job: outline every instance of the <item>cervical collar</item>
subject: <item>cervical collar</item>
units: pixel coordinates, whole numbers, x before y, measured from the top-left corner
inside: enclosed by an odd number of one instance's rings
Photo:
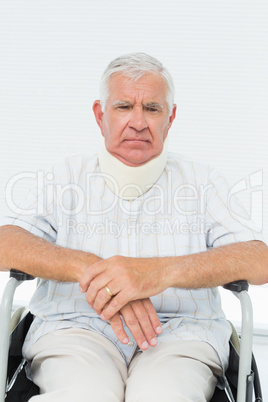
[[[100,168],[106,183],[113,193],[114,193],[119,197],[126,200],[132,200],[140,196],[146,192],[151,188],[161,175],[165,167],[167,159],[167,154],[168,142],[166,137],[161,154],[143,165],[136,167],[132,167],[125,164],[112,155],[112,154],[106,150],[104,138],[102,136],[99,151],[99,162]]]

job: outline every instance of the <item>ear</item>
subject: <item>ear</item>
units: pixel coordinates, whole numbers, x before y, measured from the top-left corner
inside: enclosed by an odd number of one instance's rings
[[[168,125],[167,130],[164,136],[164,140],[167,137],[169,130],[171,127],[174,120],[176,116],[177,105],[175,104],[174,103],[173,108],[171,115],[169,117],[169,121]]]
[[[173,122],[176,116],[177,105],[175,104],[174,103],[172,112],[169,118],[169,122],[168,129],[169,130],[172,125]]]
[[[95,116],[96,121],[102,132],[103,118],[103,114],[100,102],[99,100],[96,100],[94,103],[92,108]]]

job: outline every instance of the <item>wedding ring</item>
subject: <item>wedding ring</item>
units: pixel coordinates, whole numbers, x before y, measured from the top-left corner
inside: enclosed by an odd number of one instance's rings
[[[110,289],[106,286],[105,287],[105,288],[109,295],[112,297],[114,296]]]

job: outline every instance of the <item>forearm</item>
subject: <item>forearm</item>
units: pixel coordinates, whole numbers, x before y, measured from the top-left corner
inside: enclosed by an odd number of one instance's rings
[[[85,269],[101,259],[101,258],[93,254],[61,247],[55,245],[45,240],[38,237],[19,227],[12,225],[0,227],[0,270],[7,271],[12,268],[17,269],[37,277],[45,279],[73,282],[79,281]]]
[[[260,241],[249,241],[216,248],[205,252],[186,256],[143,258],[135,258],[116,256],[98,262],[88,270],[84,274],[80,281],[80,290],[87,293],[87,301],[97,312],[104,319],[109,319],[130,301],[150,297],[158,294],[171,287],[194,289],[201,288],[209,288],[218,286],[241,279],[246,279],[250,284],[260,285],[268,282],[268,247]],[[109,295],[101,291],[106,284],[115,296],[111,299]]]
[[[260,285],[268,282],[268,247],[263,243],[259,241],[250,241],[246,242],[236,243],[209,250],[206,252],[178,257],[167,257],[163,259],[162,263],[165,267],[165,274],[168,279],[168,287],[194,288],[209,288],[223,285],[230,282],[243,279],[254,285]]]

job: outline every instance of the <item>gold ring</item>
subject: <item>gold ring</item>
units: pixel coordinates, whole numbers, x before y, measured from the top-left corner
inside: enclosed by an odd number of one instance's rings
[[[105,287],[105,288],[109,295],[112,297],[114,296],[110,289],[106,286]]]

